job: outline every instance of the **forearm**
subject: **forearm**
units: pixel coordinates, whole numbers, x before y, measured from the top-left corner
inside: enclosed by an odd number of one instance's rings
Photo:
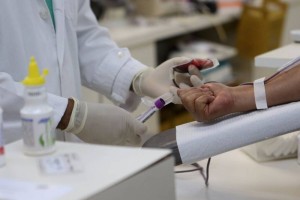
[[[269,81],[265,85],[267,103],[268,107],[269,107],[300,100],[300,66],[299,66],[280,74]],[[231,89],[234,99],[234,103],[233,112],[240,112],[254,110],[256,109],[255,102],[254,94],[253,85],[240,85],[242,86],[232,87]]]
[[[240,85],[242,86],[233,87],[231,88],[234,100],[233,112],[243,112],[253,110],[257,109],[256,108],[255,102],[253,85]]]
[[[278,105],[291,102],[298,101],[300,100],[300,66],[293,68],[275,77],[268,82],[267,82],[265,86],[266,88],[267,102],[269,107],[271,106]]]

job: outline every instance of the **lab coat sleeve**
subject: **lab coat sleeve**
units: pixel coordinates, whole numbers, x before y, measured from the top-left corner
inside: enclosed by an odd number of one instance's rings
[[[132,80],[135,74],[146,67],[138,61],[132,58],[127,48],[119,48],[114,41],[113,42],[106,28],[100,27],[95,17],[90,8],[89,1],[84,0],[80,0],[78,7],[77,32],[79,51],[79,58],[82,82],[85,86],[103,94],[112,100],[121,104],[126,104],[129,106],[138,102],[137,97],[131,92],[129,90]]]
[[[15,86],[13,82],[7,74],[0,73],[0,106],[2,107],[3,111],[3,138],[6,144],[10,143],[22,138],[21,129],[21,125],[20,110],[24,104],[24,102],[22,98],[14,93],[16,90]]]
[[[3,123],[5,129],[13,129],[14,126],[20,125],[20,110],[24,104],[23,93],[24,95],[24,86],[20,83],[14,81],[10,75],[6,73],[0,72],[0,105],[4,112],[3,111],[4,125]],[[48,102],[50,106],[54,109],[53,127],[56,127],[61,119],[61,118],[65,111],[68,102],[66,98],[61,97],[48,93]]]

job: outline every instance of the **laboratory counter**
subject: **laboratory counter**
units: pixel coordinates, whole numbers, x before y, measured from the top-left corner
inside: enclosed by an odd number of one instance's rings
[[[300,200],[300,180],[299,176],[300,172],[300,166],[297,162],[297,159],[288,159],[258,163],[240,150],[238,149],[218,155],[212,158],[210,165],[209,178],[209,186],[205,187],[204,180],[198,171],[176,175],[176,192],[177,200]],[[181,170],[192,169],[192,166],[183,166],[179,167],[176,167],[176,170]],[[202,167],[206,168],[206,160],[199,162]]]
[[[59,200],[75,200],[79,199],[112,200],[120,199],[127,200],[149,200],[158,199],[171,200],[175,199],[175,194],[173,168],[173,158],[169,150],[144,149],[124,147],[119,147],[61,142],[57,142],[56,146],[57,148],[56,152],[47,156],[26,156],[22,151],[22,140],[5,146],[6,156],[6,166],[0,168],[0,199],[23,200]]]
[[[22,141],[6,145],[6,166],[0,169],[0,199],[41,199],[42,195],[44,200],[64,199],[96,199],[111,200],[115,199],[132,200],[154,200],[225,200],[298,200],[300,196],[300,166],[295,159],[290,159],[258,163],[238,149],[218,155],[212,158],[210,166],[208,187],[204,185],[204,180],[198,171],[174,175],[174,171],[192,169],[190,165],[179,166],[174,169],[173,165],[174,161],[169,150],[131,148],[57,142],[57,152],[45,157],[32,157],[24,155],[22,151]],[[65,164],[63,158],[67,155],[77,155],[73,160],[69,158]],[[198,162],[202,167],[206,168],[206,160]]]

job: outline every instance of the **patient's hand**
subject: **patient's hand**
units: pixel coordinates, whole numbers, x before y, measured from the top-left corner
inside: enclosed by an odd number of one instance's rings
[[[216,118],[233,112],[235,105],[234,92],[234,88],[226,86],[222,84],[218,83],[209,83],[199,87],[184,89],[179,89],[178,94],[181,99],[184,106],[194,117],[197,121],[201,122],[209,121]]]

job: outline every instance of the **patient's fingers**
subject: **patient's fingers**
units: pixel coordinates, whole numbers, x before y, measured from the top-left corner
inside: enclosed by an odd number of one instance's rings
[[[203,99],[203,102],[206,102],[208,97],[211,99],[210,97],[213,97],[213,93],[210,91],[206,89],[205,90],[201,88],[189,88],[191,89],[183,90],[178,90],[177,92],[184,106],[189,112],[194,113],[196,112],[195,107],[195,102],[197,98]]]
[[[209,108],[209,104],[214,101],[215,97],[211,95],[203,95],[201,96],[195,100],[195,113],[194,115],[197,121],[207,121],[211,119]]]
[[[206,92],[213,95],[213,93],[209,88],[195,87],[191,87],[187,88],[181,88],[177,90],[177,92],[180,98],[182,98],[187,95],[195,93],[206,93]]]
[[[204,94],[196,93],[191,93],[193,94],[186,95],[182,98],[181,99],[184,106],[190,113],[195,113],[195,100],[203,95]]]

